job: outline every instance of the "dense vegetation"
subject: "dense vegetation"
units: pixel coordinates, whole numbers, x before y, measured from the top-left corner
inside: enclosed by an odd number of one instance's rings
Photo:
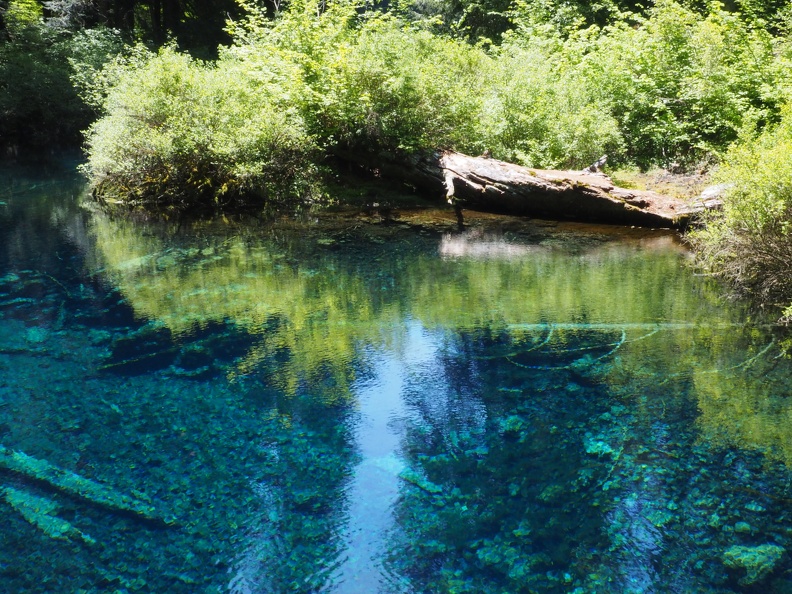
[[[717,274],[770,304],[789,304],[792,294],[790,283],[792,276],[792,108],[786,107],[780,124],[755,138],[737,145],[730,151],[717,174],[720,179],[732,186],[722,212],[710,217],[705,227],[693,234],[692,238],[702,262]],[[787,319],[792,318],[792,304],[784,311]]]
[[[706,267],[774,302],[790,301],[789,270],[790,160],[790,87],[792,7],[782,0],[736,0],[725,4],[695,0],[662,0],[644,5],[626,0],[556,2],[552,0],[418,0],[382,3],[291,1],[117,0],[95,3],[82,0],[9,0],[1,2],[0,59],[0,142],[9,150],[73,142],[86,130],[89,174],[98,193],[110,200],[172,208],[224,205],[239,201],[257,205],[301,201],[321,196],[321,177],[330,156],[348,154],[395,157],[440,147],[476,154],[488,149],[500,159],[537,167],[580,167],[607,152],[611,165],[713,171],[731,188],[724,207],[694,239]]]
[[[388,12],[363,12],[352,3],[337,3],[318,13],[313,3],[298,2],[273,21],[256,12],[231,28],[235,44],[222,49],[216,62],[200,62],[169,47],[124,57],[105,72],[98,105],[104,115],[89,132],[90,171],[103,189],[141,200],[182,200],[173,190],[221,202],[238,194],[303,196],[314,171],[308,165],[327,153],[346,151],[399,154],[447,146],[472,154],[487,149],[501,159],[537,167],[578,167],[607,152],[615,162],[682,167],[708,166],[744,130],[755,131],[775,121],[784,98],[783,82],[787,59],[767,31],[715,6],[704,16],[666,0],[647,12],[609,25],[572,31],[536,21],[527,5],[513,13],[515,28],[489,49],[431,31]]]

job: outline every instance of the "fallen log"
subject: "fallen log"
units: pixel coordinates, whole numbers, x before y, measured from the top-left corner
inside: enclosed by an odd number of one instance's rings
[[[606,175],[597,171],[595,166],[582,171],[543,170],[524,167],[485,156],[474,157],[447,150],[412,156],[406,159],[394,159],[387,156],[362,160],[354,155],[336,153],[342,158],[362,163],[379,171],[382,176],[405,180],[419,189],[446,200],[457,208],[514,215],[649,227],[685,228],[696,214],[721,206],[717,199],[703,197],[687,200],[650,191],[620,188]]]
[[[66,520],[57,516],[58,504],[52,500],[10,487],[5,487],[2,491],[6,501],[30,523],[50,537],[56,539],[68,539],[74,535],[89,544],[97,543],[93,538],[79,530]]]
[[[0,445],[0,468],[37,482],[46,487],[89,502],[97,506],[111,510],[126,513],[156,524],[172,525],[175,521],[170,518],[161,518],[151,504],[118,492],[111,488],[51,464],[47,461],[29,456],[23,452],[15,451]],[[5,496],[8,500],[8,490]]]

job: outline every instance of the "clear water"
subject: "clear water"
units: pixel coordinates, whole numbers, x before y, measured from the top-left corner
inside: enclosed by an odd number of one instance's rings
[[[672,234],[478,219],[465,233],[454,233],[429,213],[410,224],[347,216],[300,221],[161,224],[115,218],[80,206],[84,186],[75,176],[56,171],[0,171],[0,504],[0,590],[6,592],[492,592],[792,592],[792,473],[792,406],[789,359],[780,356],[782,337],[738,303],[721,301],[716,287],[686,267],[687,255]]]

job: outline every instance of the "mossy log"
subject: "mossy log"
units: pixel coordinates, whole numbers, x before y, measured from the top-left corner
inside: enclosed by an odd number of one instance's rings
[[[93,538],[77,529],[69,522],[55,515],[58,509],[58,504],[49,499],[31,494],[11,487],[4,487],[3,493],[5,500],[29,522],[50,537],[56,539],[69,539],[74,535],[89,544],[97,543]]]
[[[446,149],[398,159],[389,154],[363,158],[349,153],[337,153],[339,157],[366,165],[386,177],[405,180],[417,188],[439,198],[443,197],[456,207],[479,211],[562,220],[569,220],[660,228],[682,228],[688,226],[695,215],[720,205],[718,200],[693,199],[687,200],[654,192],[616,187],[608,175],[587,170],[569,171],[531,169],[485,156],[473,157]]]
[[[46,461],[0,446],[0,468],[36,481],[50,488],[114,511],[124,512],[148,521],[160,524],[171,524],[172,520],[166,520],[157,515],[155,508],[148,503],[118,492],[113,489],[69,471],[53,465]]]

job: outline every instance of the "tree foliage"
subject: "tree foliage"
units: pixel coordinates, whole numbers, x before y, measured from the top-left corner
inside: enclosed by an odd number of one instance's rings
[[[241,15],[238,3],[234,0],[107,0],[100,2],[89,0],[46,0],[42,2],[48,26],[73,31],[100,26],[120,30],[129,41],[140,41],[159,46],[167,42],[176,42],[185,49],[195,53],[207,56],[215,55],[217,46],[222,43],[228,43],[230,39],[224,29],[227,19]],[[38,0],[24,0],[37,4]]]
[[[32,146],[38,149],[79,142],[81,130],[90,123],[92,113],[81,100],[71,78],[76,69],[99,69],[108,57],[119,50],[119,43],[113,31],[100,29],[72,32],[47,26],[41,5],[34,0],[12,0],[3,14],[4,29],[0,33],[0,129],[0,147],[8,149],[23,146]]]

